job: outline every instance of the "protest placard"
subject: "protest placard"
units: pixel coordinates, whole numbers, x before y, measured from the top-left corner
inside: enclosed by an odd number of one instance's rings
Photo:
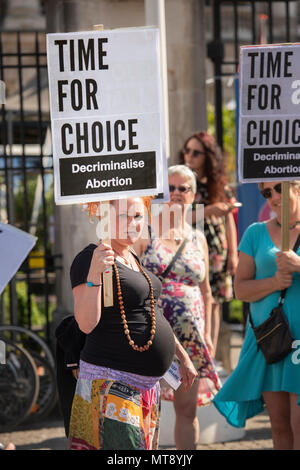
[[[136,196],[153,196],[163,191],[163,126],[159,47],[159,34],[157,28],[129,28],[125,29],[53,34],[47,34],[47,45],[54,168],[55,202],[59,204],[71,204]]]
[[[239,181],[244,182],[274,181],[273,180],[289,181],[300,177],[300,120],[299,116],[300,104],[300,44],[281,44],[277,45],[251,46],[241,47],[240,66],[240,107],[239,130]]]

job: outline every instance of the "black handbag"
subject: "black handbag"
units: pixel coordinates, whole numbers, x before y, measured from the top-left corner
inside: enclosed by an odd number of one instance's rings
[[[257,343],[257,348],[261,350],[266,360],[267,364],[272,364],[281,360],[291,352],[294,339],[289,327],[289,325],[282,308],[287,289],[283,289],[281,293],[278,306],[273,309],[269,317],[262,323],[256,327],[253,324],[250,312],[249,315],[249,320],[255,335]],[[299,235],[293,249],[296,253],[300,243],[300,235]]]

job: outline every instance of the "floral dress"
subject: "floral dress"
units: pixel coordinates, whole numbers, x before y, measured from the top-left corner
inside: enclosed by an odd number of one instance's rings
[[[212,291],[212,295],[217,303],[221,303],[229,301],[233,299],[232,277],[227,270],[227,258],[228,250],[226,232],[225,217],[213,216],[204,218],[204,233],[207,241],[209,252],[210,276],[210,284]],[[209,204],[207,185],[198,181],[197,184],[197,192],[200,196],[200,202],[205,206]],[[234,199],[229,191],[225,191],[228,202]]]
[[[208,405],[222,386],[214,366],[212,358],[204,341],[205,313],[204,303],[199,285],[205,277],[205,263],[203,251],[199,245],[195,231],[193,231],[191,238],[167,275],[162,281],[162,290],[159,303],[177,338],[188,354],[198,372],[199,382],[198,406]],[[156,275],[160,276],[168,266],[175,253],[171,250],[158,238],[152,232],[150,242],[141,259],[142,264]],[[173,390],[162,385],[162,399],[173,401]]]

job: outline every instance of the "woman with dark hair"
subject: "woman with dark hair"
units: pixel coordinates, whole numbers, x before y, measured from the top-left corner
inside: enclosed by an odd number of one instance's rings
[[[212,339],[215,351],[216,351],[220,325],[220,305],[231,300],[233,296],[232,283],[232,277],[235,273],[238,260],[237,251],[237,238],[236,227],[232,211],[232,205],[235,200],[227,184],[222,152],[214,137],[203,130],[190,136],[185,142],[180,154],[180,160],[197,174],[197,192],[194,204],[204,204],[204,232],[208,243],[210,267],[210,283],[213,297],[212,318]]]

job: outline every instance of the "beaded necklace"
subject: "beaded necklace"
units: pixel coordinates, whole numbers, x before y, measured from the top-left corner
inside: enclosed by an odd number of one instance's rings
[[[122,321],[123,323],[124,333],[128,340],[129,344],[135,351],[142,352],[147,351],[150,347],[154,338],[156,329],[156,322],[154,304],[154,293],[152,283],[150,278],[146,272],[142,268],[138,262],[136,261],[138,267],[140,271],[144,276],[147,280],[150,288],[150,299],[151,319],[151,323],[150,338],[144,346],[137,346],[134,342],[130,335],[130,331],[128,327],[124,306],[119,273],[119,272],[115,262],[113,266],[115,273],[116,277],[117,289],[117,293],[119,304]]]

